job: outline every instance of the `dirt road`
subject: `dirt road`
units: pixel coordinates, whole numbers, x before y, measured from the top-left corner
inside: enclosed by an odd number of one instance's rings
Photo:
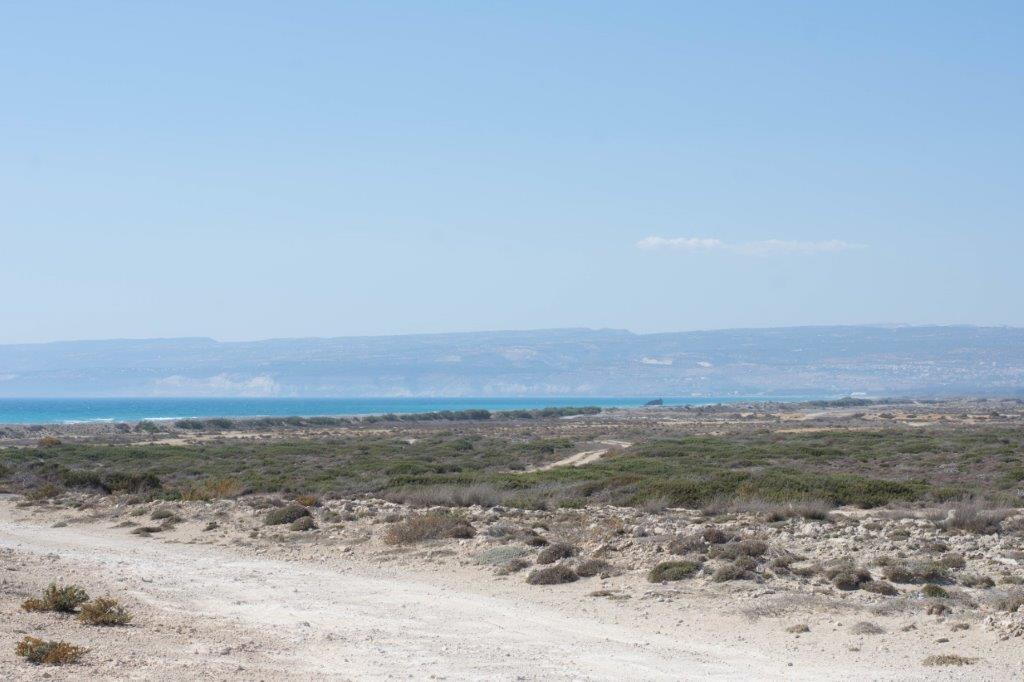
[[[136,637],[158,622],[162,630],[186,627],[217,635],[214,647],[198,641],[191,645],[189,666],[171,660],[161,669],[147,666],[145,677],[179,678],[189,668],[207,666],[221,677],[368,679],[395,677],[466,679],[644,679],[751,678],[793,678],[793,671],[750,650],[743,651],[695,638],[660,635],[631,626],[599,621],[530,602],[483,595],[415,581],[399,580],[293,562],[233,555],[223,549],[143,539],[107,528],[75,526],[53,528],[15,520],[4,512],[0,518],[0,548],[6,549],[5,564],[13,570],[12,558],[45,560],[50,575],[73,576],[85,584],[106,583],[107,590],[144,606],[135,626],[121,631],[78,628],[69,638],[79,641],[88,633],[95,656],[112,647],[102,638],[134,639],[148,659],[178,659],[182,655],[159,637]],[[14,642],[5,642],[0,677],[30,676],[10,653]]]

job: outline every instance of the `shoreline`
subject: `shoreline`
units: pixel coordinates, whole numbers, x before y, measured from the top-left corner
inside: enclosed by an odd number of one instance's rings
[[[21,420],[11,422],[0,415],[0,427],[63,426],[98,424],[123,424],[136,425],[142,422],[157,422],[164,423],[177,421],[226,419],[241,422],[265,419],[348,419],[380,418],[391,415],[412,420],[417,415],[482,411],[497,415],[548,410],[595,408],[603,410],[629,410],[643,408],[679,409],[718,406],[767,405],[794,405],[816,402],[833,403],[840,399],[816,396],[797,395],[793,396],[694,396],[657,398],[664,401],[662,405],[645,405],[652,398],[619,397],[495,398],[438,398],[412,399],[390,398],[333,398],[329,399],[307,398],[284,399],[274,398],[173,398],[0,398],[0,409],[7,403],[52,402],[56,404],[79,403],[107,403],[117,401],[128,403],[170,401],[186,403],[221,402],[229,405],[233,402],[256,403],[264,401],[293,401],[298,408],[306,403],[343,401],[370,405],[392,402],[395,409],[361,410],[346,412],[303,412],[279,410],[262,413],[227,411],[205,414],[184,414],[151,416],[120,414],[78,418]],[[916,400],[910,399],[878,398],[872,402]],[[420,406],[431,409],[401,409]],[[420,404],[403,405],[403,401]],[[431,401],[436,401],[438,405],[427,405]]]

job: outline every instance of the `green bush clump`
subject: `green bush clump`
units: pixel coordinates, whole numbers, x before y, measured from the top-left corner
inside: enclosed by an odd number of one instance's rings
[[[73,613],[82,604],[88,601],[89,597],[85,590],[75,585],[59,586],[55,583],[51,583],[44,591],[40,598],[31,598],[22,603],[22,607],[25,611],[36,612],[52,612]]]

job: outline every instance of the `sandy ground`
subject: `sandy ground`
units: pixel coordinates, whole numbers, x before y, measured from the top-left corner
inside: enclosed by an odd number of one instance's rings
[[[1024,672],[1020,638],[1002,639],[978,626],[952,633],[945,619],[913,619],[903,614],[871,619],[884,627],[886,636],[852,635],[849,626],[862,619],[856,609],[818,608],[809,600],[802,614],[787,606],[785,618],[751,618],[751,610],[770,614],[786,596],[765,585],[730,583],[709,588],[683,583],[651,585],[630,574],[548,587],[526,585],[520,574],[504,577],[456,557],[471,541],[433,541],[412,549],[384,548],[370,533],[348,543],[333,544],[302,535],[302,542],[251,541],[239,530],[225,531],[212,541],[202,532],[199,516],[184,520],[174,531],[143,538],[100,514],[84,515],[64,510],[16,507],[13,500],[0,500],[0,679],[38,679],[45,673],[56,679],[398,679],[598,680],[723,679],[1018,680]],[[137,618],[126,628],[90,628],[65,615],[21,612],[19,603],[54,580],[81,584],[94,596],[109,594],[125,601]],[[70,641],[91,648],[83,664],[65,668],[36,668],[15,657],[13,644],[27,634]],[[959,668],[923,668],[923,657],[952,651],[980,659],[975,665]],[[786,632],[787,625],[807,622],[811,631],[797,636]],[[591,597],[598,588],[619,598]]]

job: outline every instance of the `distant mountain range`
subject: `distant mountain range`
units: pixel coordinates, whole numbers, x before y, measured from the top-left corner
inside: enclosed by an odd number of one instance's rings
[[[949,326],[837,326],[636,334],[621,330],[570,329],[371,337],[280,339],[249,342],[220,342],[205,338],[81,341],[0,346],[0,397],[147,396],[330,396],[334,397],[397,396],[542,396],[837,395],[861,392],[871,395],[1024,395],[1024,328]]]

